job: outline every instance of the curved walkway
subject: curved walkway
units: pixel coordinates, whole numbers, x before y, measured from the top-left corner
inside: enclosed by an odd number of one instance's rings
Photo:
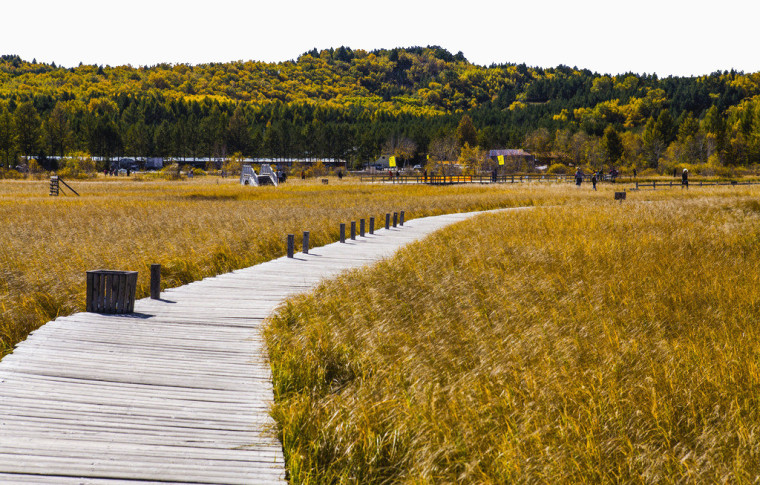
[[[50,322],[36,331],[0,362],[0,483],[85,484],[147,483],[240,484],[286,482],[281,445],[272,431],[275,424],[267,413],[272,400],[271,373],[260,331],[261,323],[287,297],[311,289],[324,279],[389,256],[404,245],[478,213],[461,213],[410,220],[402,227],[376,231],[374,235],[312,249],[308,255],[297,253],[293,259],[283,258],[165,291],[161,300],[137,300],[134,314],[121,316],[80,313]]]

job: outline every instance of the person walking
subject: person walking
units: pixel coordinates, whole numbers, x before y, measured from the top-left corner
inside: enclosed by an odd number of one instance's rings
[[[594,173],[591,179],[593,190],[595,191],[598,189],[596,188],[597,182],[597,175],[598,174]]]
[[[682,190],[685,186],[686,189],[688,189],[688,170],[685,168],[682,173]]]
[[[576,186],[580,187],[582,183],[583,179],[583,174],[580,169],[577,169],[576,173],[575,174],[575,180]]]
[[[633,176],[635,180],[637,176],[637,170],[634,166],[633,171]]]

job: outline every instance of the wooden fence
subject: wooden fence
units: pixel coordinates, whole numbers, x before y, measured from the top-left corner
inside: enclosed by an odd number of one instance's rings
[[[463,184],[477,183],[482,184],[499,183],[504,184],[504,183],[551,182],[559,183],[566,182],[574,182],[574,177],[570,175],[551,175],[533,174],[499,175],[495,176],[489,175],[433,175],[429,176],[419,175],[405,175],[371,174],[369,175],[360,175],[360,182],[373,183],[412,184],[423,184],[440,185]],[[590,181],[590,176],[585,178]]]
[[[688,184],[689,187],[723,186],[752,185],[760,185],[760,181],[756,180],[740,181],[736,180],[720,181],[691,180]],[[654,190],[668,188],[679,187],[683,186],[681,180],[672,180],[668,181],[659,181],[635,182],[635,190],[646,189]]]

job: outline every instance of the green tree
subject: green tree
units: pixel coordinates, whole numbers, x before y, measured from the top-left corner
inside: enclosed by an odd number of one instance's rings
[[[31,102],[22,102],[16,109],[14,116],[14,126],[15,136],[19,150],[27,158],[31,155],[35,154],[39,146],[41,129],[41,122],[37,111]]]
[[[603,146],[607,163],[615,165],[614,164],[618,163],[624,152],[624,148],[622,140],[618,132],[611,126],[609,126],[605,129],[602,141]]]
[[[69,151],[73,144],[74,140],[74,135],[69,120],[70,115],[67,109],[64,107],[63,102],[58,102],[44,123],[45,139],[50,152],[62,157]]]
[[[238,103],[232,115],[229,120],[226,132],[229,150],[235,152],[240,152],[244,154],[250,154],[251,132],[249,124],[244,113],[242,103]]]
[[[12,166],[13,157],[15,142],[14,137],[15,139],[13,119],[7,108],[4,105],[0,111],[0,155],[2,155],[3,166]]]
[[[667,147],[665,140],[665,136],[660,130],[661,126],[651,116],[646,123],[642,137],[644,154],[648,167],[653,168],[657,168],[659,160],[664,153]]]
[[[465,114],[460,121],[456,131],[458,143],[459,143],[460,147],[465,145],[465,143],[471,146],[477,146],[478,134],[470,117]]]

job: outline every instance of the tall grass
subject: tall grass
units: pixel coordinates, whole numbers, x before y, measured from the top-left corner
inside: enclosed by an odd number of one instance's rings
[[[634,194],[623,205],[600,199],[568,206],[482,216],[434,235],[370,269],[355,271],[289,302],[270,323],[266,333],[274,377],[276,404],[273,411],[283,442],[292,483],[490,483],[533,482],[552,483],[613,482],[678,483],[753,482],[760,477],[760,333],[756,320],[760,306],[760,211],[756,190]]]
[[[162,263],[164,287],[172,287],[205,277],[258,263],[285,254],[285,235],[310,230],[312,245],[321,245],[338,239],[338,223],[373,216],[379,219],[388,211],[405,210],[408,218],[440,213],[552,202],[558,203],[580,197],[581,193],[554,191],[547,187],[505,189],[484,187],[370,186],[332,178],[329,185],[293,180],[279,187],[241,187],[235,180],[212,178],[182,182],[100,180],[91,182],[74,182],[74,187],[83,197],[66,196],[48,197],[47,181],[0,181],[0,347],[0,357],[8,352],[33,329],[56,317],[84,309],[85,270],[102,268],[139,271],[138,298],[148,294],[150,263]]]

